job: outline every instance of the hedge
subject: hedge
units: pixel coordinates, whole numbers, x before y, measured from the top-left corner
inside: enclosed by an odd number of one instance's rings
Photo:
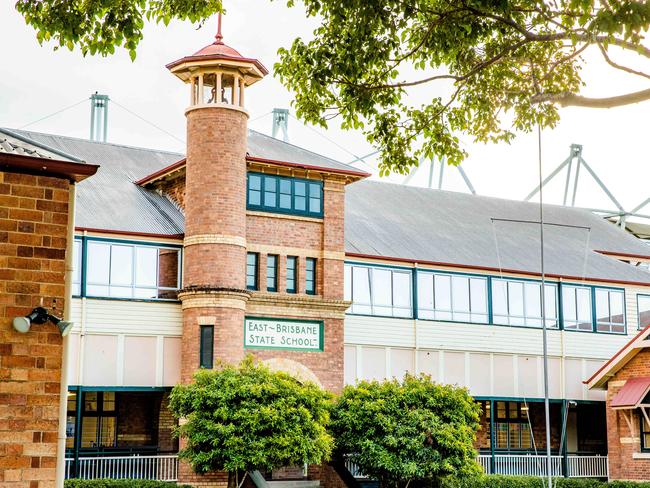
[[[69,479],[65,481],[64,487],[67,488],[192,488],[188,485],[178,485],[173,482],[154,481],[150,480],[128,479],[95,479],[91,480],[73,479]]]
[[[538,477],[509,476],[497,475],[483,475],[476,477],[470,477],[459,480],[448,479],[442,485],[443,488],[546,488],[546,482]],[[553,486],[557,488],[650,488],[650,482],[616,481],[607,482],[594,479],[578,478],[554,478]]]

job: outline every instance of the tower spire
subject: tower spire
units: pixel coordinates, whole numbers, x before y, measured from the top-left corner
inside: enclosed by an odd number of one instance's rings
[[[218,28],[217,33],[215,37],[216,40],[215,44],[223,44],[223,36],[221,32],[222,20],[222,15],[221,11],[218,15]]]

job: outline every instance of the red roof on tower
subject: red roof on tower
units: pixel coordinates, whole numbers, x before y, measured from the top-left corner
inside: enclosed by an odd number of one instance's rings
[[[213,43],[204,47],[190,56],[184,57],[166,65],[167,69],[172,69],[181,64],[188,62],[225,60],[223,61],[238,61],[255,65],[263,75],[268,74],[268,71],[259,60],[251,58],[245,58],[235,49],[223,43],[223,36],[221,33],[221,14],[219,14],[218,21],[218,30]]]

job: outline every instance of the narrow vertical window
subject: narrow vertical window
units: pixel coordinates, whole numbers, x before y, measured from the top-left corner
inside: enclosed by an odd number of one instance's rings
[[[650,325],[650,295],[637,295],[638,321],[638,328],[642,329],[649,325]]]
[[[82,241],[78,239],[75,239],[73,245],[73,266],[72,291],[73,296],[81,296],[81,287],[82,265]]]
[[[620,333],[625,333],[624,292],[617,290],[610,290],[597,288],[595,291],[596,327],[597,332]]]
[[[591,296],[591,290],[586,287],[563,285],[562,290],[563,324],[565,330],[574,330],[593,331],[592,307]]]
[[[255,206],[260,206],[262,202],[262,179],[260,175],[250,174],[248,176],[248,205]]]
[[[267,255],[267,291],[277,292],[278,286],[277,286],[278,256],[277,255]]]
[[[246,285],[247,289],[252,290],[258,290],[257,276],[258,277],[258,253],[247,253],[246,274]]]
[[[286,263],[286,293],[297,293],[297,268],[298,258],[295,256],[288,256]]]
[[[210,325],[200,325],[200,368],[213,369],[213,364],[214,326]]]
[[[305,290],[307,294],[314,295],[316,294],[316,258],[306,258],[306,268],[305,273],[306,285]]]

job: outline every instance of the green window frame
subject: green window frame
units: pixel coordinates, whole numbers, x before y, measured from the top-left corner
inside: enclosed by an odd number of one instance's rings
[[[650,325],[650,295],[644,294],[637,294],[637,325],[638,329],[642,329],[649,325]]]
[[[495,437],[495,449],[501,451],[526,451],[533,448],[531,431],[528,416],[528,406],[522,402],[506,401],[496,401],[494,411],[489,414],[494,415]]]
[[[247,253],[246,270],[246,288],[249,290],[258,290],[258,271],[259,253]]]
[[[498,278],[491,278],[491,289],[493,324],[539,328],[543,327],[542,312],[542,285],[540,281],[504,279]],[[558,286],[554,283],[545,283],[544,294],[546,324],[548,328],[557,329],[559,325],[558,302]]]
[[[181,286],[182,266],[182,246],[137,241],[110,239],[95,237],[76,237],[73,244],[73,268],[72,291],[74,297],[103,298],[129,300],[162,301],[178,300],[177,296]]]
[[[594,287],[594,308],[595,330],[600,333],[625,334],[626,328],[625,294],[623,290],[610,288]]]
[[[591,287],[587,286],[561,284],[562,317],[563,330],[571,330],[593,332],[594,328],[593,322],[594,320],[593,299]]]
[[[417,309],[419,319],[471,323],[489,323],[489,306],[488,279],[484,277],[424,271],[418,270],[416,283],[417,289]]]
[[[640,444],[641,452],[650,452],[650,426],[646,420],[642,412],[638,409],[638,413],[640,424]],[[647,404],[650,399],[648,398],[649,394],[641,403]]]
[[[117,443],[117,408],[116,393],[112,391],[84,391],[82,399],[81,422],[80,449],[96,449],[116,447]]]
[[[199,361],[199,368],[213,369],[214,347],[214,325],[200,325],[200,338]]]
[[[401,268],[395,268],[384,266],[372,266],[356,264],[345,264],[345,282],[344,299],[353,302],[350,308],[351,314],[406,318],[411,318],[413,314],[413,295],[412,290],[413,276],[411,271]]]
[[[278,255],[269,254],[267,257],[267,265],[266,269],[267,273],[266,280],[267,281],[266,286],[267,291],[272,292],[277,292],[278,288]]]
[[[297,293],[298,273],[298,256],[287,256],[286,263],[286,293]]]
[[[319,218],[323,217],[323,181],[271,175],[254,172],[249,172],[247,176],[247,209],[252,210],[299,215]]]
[[[306,258],[305,269],[305,290],[306,294],[311,295],[316,295],[317,262],[316,258]]]

